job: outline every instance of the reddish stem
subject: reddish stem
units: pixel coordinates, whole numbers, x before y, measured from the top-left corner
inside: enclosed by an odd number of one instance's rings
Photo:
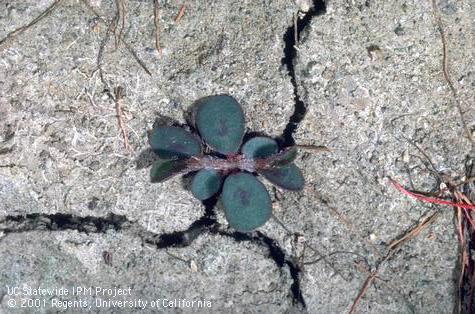
[[[389,179],[393,186],[397,188],[398,190],[407,195],[417,199],[425,202],[443,205],[448,205],[457,207],[465,209],[475,210],[475,205],[454,202],[448,201],[441,199],[429,197],[423,195],[418,193],[412,192],[406,189],[401,185],[397,182],[390,178]]]

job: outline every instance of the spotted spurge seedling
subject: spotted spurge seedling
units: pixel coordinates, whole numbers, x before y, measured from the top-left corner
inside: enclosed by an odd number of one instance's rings
[[[304,179],[300,170],[293,162],[297,154],[297,148],[293,146],[279,150],[278,142],[271,138],[260,136],[254,137],[242,144],[245,133],[245,118],[240,104],[230,95],[217,95],[199,99],[191,107],[191,123],[200,135],[195,135],[180,127],[168,126],[156,126],[149,134],[149,141],[153,151],[161,158],[151,167],[151,182],[162,182],[178,174],[195,173],[191,185],[191,192],[198,200],[206,200],[221,192],[219,196],[223,205],[226,218],[232,228],[242,232],[251,231],[261,226],[271,217],[272,209],[271,199],[268,192],[256,175],[260,175],[281,188],[297,191],[304,187]]]

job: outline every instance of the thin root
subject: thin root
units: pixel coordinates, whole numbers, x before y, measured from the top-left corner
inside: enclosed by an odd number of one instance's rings
[[[187,3],[185,2],[181,7],[178,14],[177,15],[175,19],[175,23],[179,23],[182,18],[184,15],[185,11],[187,7]]]
[[[123,32],[125,27],[125,5],[124,0],[116,0],[116,7],[117,13],[115,21],[115,27],[114,31],[115,37],[115,48],[116,50],[119,46],[119,42],[120,43],[123,36]]]
[[[24,26],[20,27],[9,33],[6,37],[1,40],[0,41],[0,51],[7,47],[9,42],[11,42],[14,38],[30,28],[49,15],[55,9],[56,9],[62,0],[55,0],[50,6],[34,19],[31,22]]]
[[[130,146],[128,136],[128,134],[126,130],[124,121],[123,116],[123,112],[121,104],[122,100],[124,96],[124,92],[123,88],[119,86],[119,87],[115,88],[115,98],[114,96],[116,113],[117,116],[119,128],[123,137],[124,143],[124,148],[129,151],[130,150]]]
[[[148,75],[152,76],[152,74],[148,69],[145,64],[138,56],[132,47],[127,43],[123,37],[118,38],[123,44],[127,50],[133,57],[136,61]],[[90,11],[99,19],[99,21],[107,25],[108,24],[106,20],[89,4],[87,0],[81,0],[81,1],[87,8]]]
[[[436,1],[432,0],[431,3],[432,3],[433,13],[436,20],[438,30],[440,34],[443,48],[443,74],[446,81],[454,97],[456,106],[460,116],[463,127],[465,131],[467,137],[470,141],[472,145],[472,150],[475,150],[475,141],[467,124],[465,120],[462,108],[461,101],[459,98],[449,73],[448,67],[448,48],[446,36],[443,27],[442,21],[440,16],[438,12]]]
[[[154,14],[155,34],[155,43],[156,49],[160,56],[162,56],[162,50],[160,46],[160,15],[159,0],[154,0]]]

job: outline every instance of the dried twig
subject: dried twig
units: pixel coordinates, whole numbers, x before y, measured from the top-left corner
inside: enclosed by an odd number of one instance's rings
[[[329,205],[328,202],[320,198],[324,203],[337,217],[347,228],[355,234],[358,235],[358,231],[345,215],[338,210],[338,209],[334,207]],[[362,237],[363,238],[365,243],[369,245],[372,249],[374,254],[379,256],[383,256],[382,255],[376,246],[366,238]]]
[[[115,20],[115,24],[114,22],[116,29],[114,30],[115,36],[115,49],[117,49],[121,40],[125,26],[125,5],[124,0],[116,0],[116,6],[117,14]],[[118,29],[117,31],[117,27],[118,25]]]
[[[375,280],[376,278],[380,282],[399,295],[407,305],[411,312],[415,312],[413,310],[414,307],[403,293],[393,285],[389,282],[382,278],[377,274],[379,270],[371,271],[367,269],[363,269],[363,267],[359,267],[355,267],[361,272],[365,272],[369,274],[354,301],[350,309],[350,313],[355,313],[357,306]]]
[[[17,36],[36,24],[37,23],[47,16],[59,5],[62,0],[56,0],[39,15],[31,21],[31,22],[24,26],[22,26],[9,33],[6,37],[0,40],[0,48],[4,49],[3,48],[8,46],[7,44]],[[3,47],[1,46],[6,45]]]
[[[138,56],[133,48],[123,39],[121,39],[122,42],[131,55],[132,55],[137,62],[142,68],[149,76],[152,76],[152,74],[148,69],[145,64]]]
[[[384,258],[378,263],[373,271],[371,271],[354,300],[349,312],[350,314],[355,313],[357,306],[366,293],[369,288],[375,279],[382,279],[376,274],[378,274],[380,267],[394,255],[400,247],[412,239],[419,235],[421,231],[425,229],[429,226],[435,221],[439,214],[440,213],[436,212],[426,218],[414,228],[405,233],[404,235],[396,240],[392,241],[388,248],[388,252]]]
[[[349,255],[353,255],[360,258],[360,259],[364,260],[367,265],[367,261],[365,257],[355,252],[345,251],[334,251],[325,256],[327,257],[330,257],[334,255],[342,255],[344,254]],[[322,257],[320,257],[316,259],[310,261],[302,262],[303,265],[310,265],[315,264],[321,261],[322,259]]]
[[[111,99],[114,99],[114,97],[111,93],[111,91],[104,77],[104,75],[102,67],[102,62],[105,48],[110,38],[110,35],[115,27],[115,18],[109,25],[109,26],[104,37],[101,42],[99,46],[99,49],[96,61],[97,67],[99,71],[99,73],[100,79],[104,86],[106,91],[107,91],[108,95]]]
[[[456,210],[456,227],[460,245],[460,270],[458,283],[459,287],[458,291],[457,310],[458,313],[471,313],[474,311],[473,304],[475,293],[475,259],[473,255],[475,239],[475,206],[469,196],[473,190],[473,186],[471,183],[475,173],[473,162],[467,165],[465,176],[468,179],[463,182],[464,186],[464,193],[457,190],[461,184],[456,184],[447,179],[444,183],[448,186],[446,190],[450,192],[454,201],[448,201],[436,198],[428,197],[419,193],[409,191],[390,178],[390,182],[400,191],[407,195],[426,202],[453,206]],[[427,219],[420,225],[412,230],[405,236],[398,240],[393,242],[390,246],[392,250],[396,249],[401,243],[416,235],[420,232],[420,228],[424,227],[435,219],[437,213]]]
[[[355,299],[350,309],[349,313],[351,314],[355,313],[356,309],[357,306],[362,298],[366,293],[368,289],[373,282],[376,277],[377,271],[378,270],[375,271],[370,273],[370,274],[366,279],[363,285]]]
[[[455,187],[457,187],[468,184],[474,182],[475,182],[475,177],[470,177],[465,180],[461,182],[456,184]]]
[[[175,23],[179,23],[184,14],[185,11],[187,7],[187,3],[185,2],[181,7],[178,14],[177,15],[175,19]]]
[[[378,275],[377,275],[382,264],[384,263],[392,257],[396,251],[390,249],[385,257],[381,260],[378,263],[373,271],[371,271],[362,286],[362,287],[355,298],[350,309],[349,313],[351,314],[355,313],[356,309],[357,306],[366,293],[370,286],[374,281],[374,279],[379,278]]]
[[[408,241],[417,236],[425,229],[433,223],[438,217],[440,213],[441,212],[435,212],[425,218],[415,227],[410,230],[400,238],[393,241],[389,244],[389,249],[391,250],[395,250],[403,244]]]
[[[167,250],[165,250],[165,253],[174,259],[178,260],[182,262],[183,262],[188,265],[190,262],[190,260],[188,260],[182,257],[180,257],[176,255],[171,253]]]
[[[134,58],[136,61],[148,75],[152,76],[152,74],[148,69],[144,63],[137,55],[133,48],[127,43],[123,37],[122,36],[119,40],[123,43],[125,47],[128,51]],[[81,1],[99,20],[101,22],[107,25],[108,24],[106,20],[89,4],[87,0],[81,0]]]
[[[356,269],[361,272],[367,273],[371,275],[376,279],[381,283],[394,292],[396,292],[403,300],[406,304],[410,310],[411,313],[414,313],[414,306],[402,292],[400,287],[397,287],[388,280],[387,280],[376,274],[374,274],[368,269],[364,267],[360,264],[356,264]]]
[[[307,150],[315,152],[331,152],[333,151],[329,148],[325,146],[309,145],[294,145],[298,148],[303,150]]]
[[[335,266],[330,263],[325,254],[324,254],[319,250],[314,247],[310,244],[306,242],[303,244],[319,256],[319,261],[321,260],[325,262],[331,269],[343,279],[347,281],[348,281],[348,279],[344,277],[344,276],[339,270],[335,268]],[[274,215],[272,215],[272,216],[277,223],[286,231],[288,235],[294,236],[296,233],[289,229],[279,218]]]
[[[382,256],[379,249],[370,241],[359,233],[357,228],[350,222],[350,219],[338,209],[331,205],[328,199],[316,191],[313,192],[318,195],[318,197],[323,205],[327,207],[333,214],[335,214],[339,221],[343,223],[348,229],[348,230],[352,232],[364,241],[372,249],[374,254],[380,256]]]
[[[434,223],[440,214],[440,212],[435,212],[425,218],[415,227],[406,232],[403,236],[399,237],[390,243],[388,247],[388,254],[380,261],[372,272],[370,272],[363,285],[356,297],[352,305],[349,313],[355,313],[357,305],[366,293],[370,285],[374,282],[375,278],[378,278],[377,274],[382,264],[383,264],[393,256],[401,246],[418,236],[421,232]],[[420,194],[408,191],[399,184],[390,178],[389,178],[391,183],[399,190],[403,193],[422,200],[432,202],[439,204],[447,202],[446,201],[430,198]]]
[[[120,9],[117,9],[115,18],[111,22],[101,43],[99,49],[96,62],[97,62],[97,67],[99,71],[100,80],[104,86],[108,96],[114,101],[116,113],[118,124],[120,130],[124,141],[124,145],[125,149],[129,151],[130,147],[128,137],[128,133],[126,132],[122,109],[121,102],[124,96],[124,90],[121,86],[114,88],[113,94],[104,76],[102,68],[103,53],[111,34],[116,27],[116,24],[118,20],[117,18],[120,14]],[[117,38],[116,36],[116,40],[121,40],[121,37]]]
[[[420,193],[412,192],[406,189],[401,185],[395,181],[390,178],[389,179],[391,184],[395,187],[400,191],[405,194],[412,197],[425,202],[437,204],[442,205],[448,205],[465,209],[475,210],[475,205],[468,204],[449,201],[437,198],[428,197],[421,194]]]
[[[296,14],[295,12],[293,16],[294,38],[295,46],[298,46],[299,41],[298,34],[298,11]]]
[[[473,303],[475,292],[475,259],[474,255],[475,231],[475,221],[474,212],[459,208],[457,208],[457,220],[456,220],[461,252],[459,263],[460,269],[458,286],[457,309],[457,313],[474,313],[474,307]],[[464,184],[463,189],[464,193],[455,190],[454,194],[455,199],[458,203],[463,202],[473,205],[473,193],[474,187],[470,181]],[[466,164],[465,176],[473,178],[475,174],[474,161],[475,161],[473,157],[468,160]]]
[[[441,175],[429,156],[414,140],[407,138],[403,135],[402,136],[407,142],[413,146],[420,152],[430,165],[430,166],[432,169],[432,171],[431,172],[435,174],[442,183],[443,181],[443,179]],[[429,171],[431,170],[429,169],[428,169]]]
[[[162,50],[160,46],[160,15],[159,0],[154,0],[154,14],[155,34],[155,43],[156,49],[160,56],[162,55]]]
[[[118,121],[119,128],[122,134],[124,142],[124,147],[126,150],[130,150],[130,146],[128,138],[128,134],[125,129],[125,124],[123,118],[123,113],[121,103],[124,96],[124,90],[123,88],[119,86],[114,89],[114,91],[115,97],[114,97],[116,113]]]
[[[432,0],[431,3],[432,3],[433,13],[436,20],[438,30],[440,34],[443,48],[443,74],[446,81],[454,97],[456,106],[460,116],[463,127],[465,131],[467,137],[470,141],[472,145],[472,150],[475,150],[475,141],[467,124],[465,120],[464,115],[462,108],[461,101],[455,88],[450,76],[448,68],[448,47],[445,33],[443,27],[442,21],[438,11],[437,5],[435,0]]]

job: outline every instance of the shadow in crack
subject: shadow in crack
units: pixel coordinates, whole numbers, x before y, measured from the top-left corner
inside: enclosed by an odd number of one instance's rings
[[[297,128],[299,123],[303,120],[307,111],[307,106],[301,99],[299,95],[294,64],[297,53],[295,46],[297,45],[297,41],[302,31],[304,31],[310,24],[313,17],[325,14],[326,12],[326,5],[324,1],[320,0],[313,0],[313,6],[302,18],[297,20],[296,29],[293,23],[284,34],[283,38],[285,43],[284,52],[284,56],[282,59],[282,65],[285,65],[289,73],[294,92],[294,111],[281,136],[285,147],[294,145],[295,141],[293,135]]]
[[[141,231],[141,236],[144,242],[155,246],[159,249],[174,247],[185,247],[191,244],[196,238],[213,228],[217,228],[217,222],[215,212],[215,207],[218,200],[217,196],[202,202],[205,207],[205,214],[200,218],[191,224],[189,228],[185,230],[157,235],[148,231]]]
[[[49,214],[33,213],[35,214],[30,214],[14,216],[5,216],[0,222],[1,225],[0,230],[7,234],[10,233],[16,233],[32,231],[51,231],[74,230],[87,233],[105,233],[107,230],[112,229],[116,231],[120,231],[124,229],[129,228],[131,224],[125,216],[111,213],[104,217],[98,217],[90,216],[82,217],[69,214],[55,213],[57,214]]]
[[[279,247],[276,241],[260,232],[249,233],[231,232],[220,229],[215,216],[215,206],[219,198],[215,197],[203,202],[205,214],[193,223],[186,230],[158,235],[145,230],[140,226],[135,225],[124,216],[111,213],[105,217],[95,217],[91,216],[81,217],[69,214],[43,214],[39,213],[4,217],[0,222],[0,230],[6,234],[33,231],[56,231],[73,230],[86,233],[104,233],[111,229],[120,232],[129,229],[135,230],[137,236],[141,237],[143,242],[154,245],[159,249],[174,247],[186,247],[201,235],[207,232],[211,234],[229,237],[238,242],[245,241],[250,241],[266,248],[269,252],[269,256],[276,264],[280,268],[288,266],[293,282],[291,286],[292,299],[294,303],[305,308],[305,302],[301,292],[299,275],[301,271],[297,264],[287,257],[283,249]]]
[[[233,238],[236,242],[249,241],[266,248],[269,252],[269,256],[279,268],[286,266],[288,267],[293,282],[290,289],[293,303],[303,308],[306,308],[306,304],[301,291],[299,275],[301,271],[300,267],[286,255],[283,249],[279,246],[275,240],[258,231],[252,233],[230,232],[214,229],[209,232]]]

